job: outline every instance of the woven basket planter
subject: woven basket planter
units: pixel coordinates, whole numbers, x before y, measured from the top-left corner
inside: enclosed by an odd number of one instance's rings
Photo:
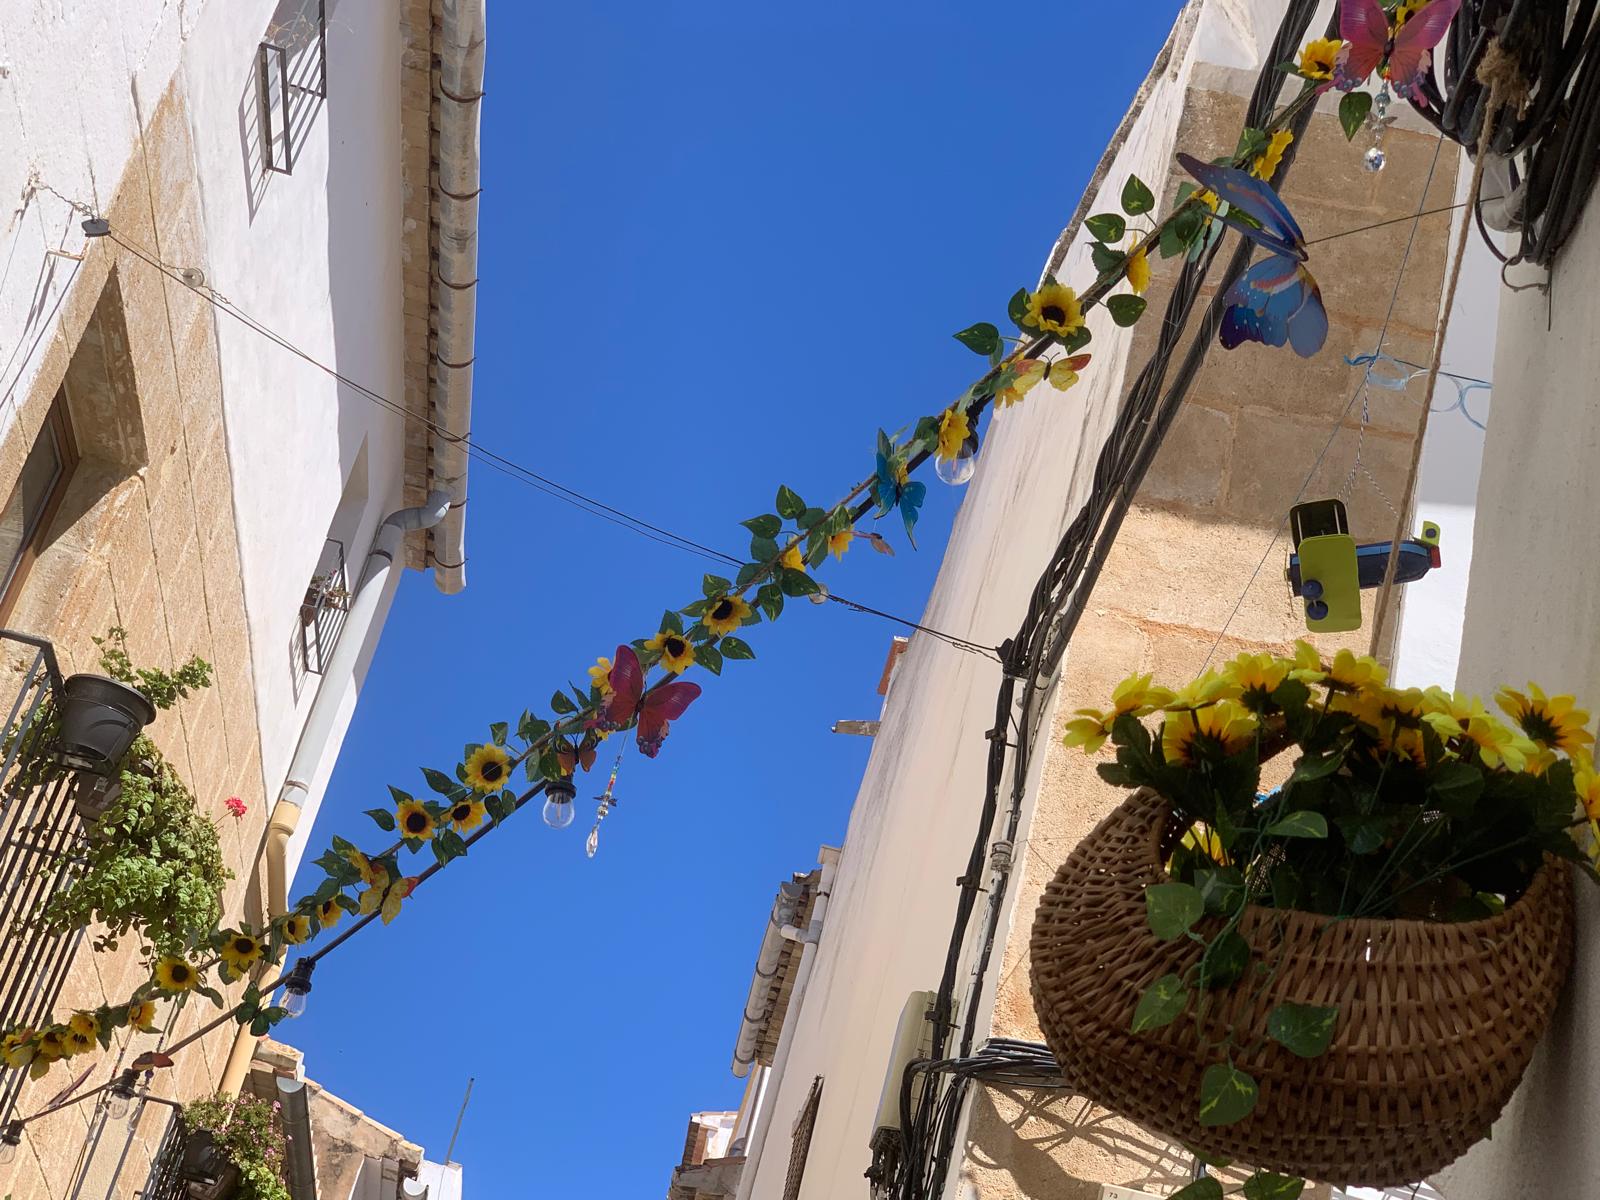
[[[1201,948],[1188,939],[1162,943],[1148,929],[1143,888],[1166,879],[1163,863],[1180,834],[1163,799],[1146,790],[1132,795],[1077,847],[1046,889],[1031,932],[1032,991],[1042,1029],[1067,1081],[1084,1096],[1148,1128],[1253,1166],[1331,1183],[1385,1186],[1417,1182],[1446,1166],[1485,1135],[1514,1090],[1553,1011],[1570,963],[1574,938],[1569,865],[1548,858],[1524,896],[1496,918],[1455,924],[1402,920],[1349,920],[1333,924],[1325,916],[1251,906],[1237,928],[1260,959],[1280,966],[1265,988],[1246,982],[1209,994],[1204,1035],[1214,1045],[1236,1024],[1248,1053],[1235,1053],[1235,1063],[1258,1081],[1256,1110],[1233,1126],[1201,1127],[1198,1118],[1200,1077],[1217,1055],[1200,1051],[1193,1010],[1165,1028],[1137,1035],[1130,1031],[1135,1005],[1148,983],[1194,964]],[[1278,1002],[1341,1006],[1333,1042],[1324,1056],[1302,1060],[1260,1035]]]

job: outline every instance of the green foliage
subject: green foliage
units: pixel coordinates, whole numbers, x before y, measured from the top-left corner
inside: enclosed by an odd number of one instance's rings
[[[1131,216],[1147,213],[1153,210],[1155,206],[1154,196],[1146,184],[1135,175],[1130,175],[1124,186],[1121,196],[1121,205],[1125,213]]]
[[[141,691],[157,709],[166,710],[194,691],[209,687],[212,682],[212,666],[197,656],[192,656],[183,664],[170,673],[159,669],[135,667],[126,650],[127,631],[120,627],[112,627],[105,638],[93,637],[93,641],[100,649],[100,666],[107,676]]]
[[[234,1098],[220,1097],[192,1102],[183,1109],[183,1120],[190,1133],[206,1130],[240,1173],[239,1200],[291,1200],[285,1177],[286,1139],[275,1109],[270,1102],[244,1094]]]
[[[1315,1058],[1324,1053],[1330,1044],[1336,1026],[1339,1010],[1337,1006],[1315,1006],[1281,1002],[1269,1015],[1268,1035],[1298,1057]]]
[[[1339,104],[1338,113],[1340,124],[1348,140],[1352,140],[1362,127],[1372,107],[1372,95],[1362,91],[1352,91],[1344,94]]]
[[[1243,1119],[1253,1111],[1258,1098],[1258,1087],[1253,1077],[1229,1063],[1219,1063],[1209,1066],[1201,1078],[1199,1120],[1202,1126],[1217,1126],[1231,1124]]]
[[[1129,327],[1136,323],[1146,310],[1147,302],[1144,297],[1130,294],[1116,294],[1106,300],[1105,305],[1113,320],[1118,326]]]
[[[39,921],[52,930],[65,931],[101,921],[108,929],[96,943],[96,949],[115,949],[119,938],[134,930],[158,954],[177,954],[212,930],[220,914],[220,891],[232,873],[224,866],[216,827],[199,813],[195,798],[147,737],[136,738],[121,774],[122,792],[96,823],[82,870],[67,886],[50,897],[39,911]]]
[[[972,325],[953,335],[961,343],[978,354],[987,356],[1000,349],[1002,345],[998,328],[991,323],[983,322]]]

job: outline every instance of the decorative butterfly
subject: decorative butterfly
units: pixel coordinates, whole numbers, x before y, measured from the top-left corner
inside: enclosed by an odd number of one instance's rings
[[[874,498],[879,507],[877,516],[882,517],[895,508],[899,510],[911,545],[915,548],[914,527],[927,491],[926,483],[906,479],[903,465],[897,459],[893,446],[884,432],[879,430],[876,460],[876,477],[873,484]]]
[[[597,716],[589,722],[589,728],[610,732],[625,728],[637,718],[637,743],[642,754],[652,758],[657,755],[667,735],[670,722],[680,717],[701,693],[701,687],[693,682],[675,681],[660,684],[646,692],[644,688],[644,675],[637,656],[631,646],[618,646],[608,680],[612,690]]]
[[[1231,350],[1247,340],[1278,347],[1288,344],[1302,357],[1310,357],[1321,350],[1328,333],[1328,319],[1316,281],[1304,264],[1309,256],[1301,230],[1278,195],[1264,182],[1234,167],[1203,163],[1182,152],[1177,156],[1180,164],[1204,186],[1250,220],[1242,220],[1230,213],[1218,217],[1272,253],[1252,266],[1230,289],[1219,337],[1223,346]]]
[[[1379,0],[1340,0],[1340,36],[1344,43],[1335,62],[1333,82],[1338,89],[1349,92],[1360,86],[1377,70],[1389,81],[1398,95],[1420,106],[1427,107],[1419,87],[1430,65],[1431,49],[1442,39],[1462,0],[1432,0],[1412,14],[1396,32]]]

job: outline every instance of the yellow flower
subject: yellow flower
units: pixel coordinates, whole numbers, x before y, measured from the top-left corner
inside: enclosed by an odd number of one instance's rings
[[[1211,705],[1186,711],[1169,713],[1164,722],[1162,733],[1162,749],[1165,762],[1190,766],[1197,765],[1206,751],[1216,751],[1224,755],[1231,755],[1245,748],[1254,736],[1257,728],[1254,716],[1240,704],[1231,699],[1222,699]]]
[[[1036,292],[1029,293],[1027,300],[1027,323],[1038,330],[1064,337],[1072,334],[1083,327],[1084,321],[1080,303],[1073,289],[1057,283],[1048,283]]]
[[[317,914],[319,925],[324,930],[329,929],[341,919],[344,911],[335,899],[329,899],[318,906]]]
[[[1415,15],[1429,0],[1401,0],[1392,13],[1393,25],[1393,31],[1396,35],[1411,16]]]
[[[1589,713],[1575,708],[1575,698],[1570,695],[1547,696],[1536,684],[1528,683],[1528,695],[1505,687],[1495,694],[1496,703],[1532,740],[1549,749],[1559,749],[1570,754],[1594,743],[1594,737],[1585,727],[1589,720]]]
[[[1208,670],[1172,695],[1167,702],[1160,706],[1169,712],[1194,710],[1226,698],[1237,698],[1240,693],[1236,685],[1223,676]]]
[[[836,559],[841,559],[850,546],[855,534],[852,529],[847,528],[828,536],[828,552]]]
[[[1175,693],[1166,688],[1152,685],[1153,674],[1131,674],[1118,684],[1112,693],[1114,715],[1143,715],[1164,707],[1173,701]]]
[[[154,974],[157,985],[164,991],[171,993],[186,992],[195,986],[198,981],[198,974],[194,967],[182,957],[174,956],[165,956],[157,962]]]
[[[1481,702],[1457,692],[1453,694],[1433,685],[1423,692],[1423,708],[1421,719],[1443,740],[1462,736],[1465,724],[1476,712],[1482,712]]]
[[[242,975],[261,957],[263,948],[259,938],[241,931],[229,931],[225,935],[220,948],[220,956],[236,975]]]
[[[456,832],[463,833],[473,830],[486,818],[487,810],[484,801],[475,797],[459,800],[453,804],[448,813],[449,819]]]
[[[1284,152],[1294,139],[1293,133],[1288,130],[1280,130],[1272,134],[1267,147],[1252,163],[1249,171],[1251,175],[1264,181],[1270,181],[1280,165]]]
[[[1090,708],[1076,710],[1078,716],[1066,723],[1063,743],[1067,748],[1081,747],[1086,754],[1092,754],[1102,746],[1109,737],[1115,715]]]
[[[1312,40],[1302,50],[1299,62],[1300,73],[1309,78],[1319,80],[1327,80],[1331,79],[1337,57],[1343,46],[1342,40],[1335,38],[1325,38]]]
[[[429,840],[435,835],[434,819],[422,802],[412,799],[399,802],[396,809],[396,821],[401,836],[408,839]],[[469,782],[473,778],[469,769]],[[474,752],[473,758],[477,759],[478,753]]]
[[[1530,752],[1537,752],[1531,743],[1518,737],[1509,729],[1494,718],[1485,716],[1468,720],[1463,736],[1477,747],[1480,760],[1487,768],[1494,769],[1502,766],[1511,771],[1524,770]]]
[[[1214,863],[1220,866],[1231,866],[1231,859],[1224,848],[1220,837],[1215,830],[1206,825],[1196,823],[1184,835],[1180,843],[1202,853]]]
[[[1142,295],[1147,289],[1151,279],[1151,270],[1146,253],[1142,248],[1128,255],[1125,263],[1126,279],[1133,293]]]
[[[1048,368],[1047,377],[1052,387],[1059,391],[1067,391],[1079,381],[1079,372],[1087,366],[1091,359],[1090,354],[1080,354],[1051,361]]]
[[[1048,365],[1045,361],[1037,359],[1019,359],[1001,377],[1005,382],[995,392],[995,406],[1003,409],[1021,401],[1032,388],[1045,377]]]
[[[592,687],[596,688],[602,697],[609,696],[612,692],[609,675],[613,665],[610,659],[606,657],[601,657],[596,660],[596,664],[588,669]]]
[[[1208,189],[1203,189],[1194,193],[1192,198],[1206,206],[1214,213],[1218,210],[1220,203],[1220,198],[1213,192]]]
[[[374,863],[358,850],[352,849],[346,852],[346,859],[357,871],[362,883],[369,886],[379,882],[387,882],[388,876],[386,868]]]
[[[937,458],[944,461],[954,460],[971,434],[969,418],[966,413],[955,408],[949,408],[942,414],[939,425],[936,452]]]
[[[1592,764],[1586,764],[1574,773],[1574,785],[1577,796],[1583,807],[1586,816],[1592,821],[1600,821],[1600,774],[1595,771]]]
[[[1331,664],[1324,665],[1316,657],[1315,651],[1304,642],[1298,642],[1295,669],[1291,673],[1293,677],[1307,683],[1321,683],[1334,691],[1353,692],[1365,687],[1382,685],[1386,678],[1385,669],[1372,657],[1358,656],[1348,649],[1339,649]]]
[[[465,765],[466,783],[475,790],[482,793],[495,792],[505,787],[511,773],[510,756],[504,748],[493,743],[480,746],[470,755]],[[427,837],[432,833],[430,819],[428,831],[424,833],[412,833],[408,831],[408,836]],[[401,828],[406,831],[407,825],[402,820]]]
[[[31,1029],[22,1027],[13,1030],[0,1040],[0,1056],[8,1067],[19,1068],[29,1064],[37,1052],[37,1048],[32,1042],[35,1032]]]
[[[154,1000],[146,1000],[141,1003],[130,1005],[128,1012],[128,1023],[134,1028],[142,1032],[154,1032],[157,1006]]]
[[[780,566],[793,570],[805,570],[805,561],[797,542],[787,547],[780,555],[778,561]],[[899,482],[904,483],[906,478],[902,473],[899,477]]]
[[[66,1028],[60,1035],[60,1042],[64,1055],[70,1057],[89,1052],[95,1048],[99,1031],[99,1022],[95,1015],[88,1012],[81,1011],[74,1014],[70,1019]]]
[[[311,926],[310,919],[303,914],[295,913],[287,916],[284,920],[282,926],[282,932],[284,943],[291,945],[298,945],[304,943],[311,935]]]
[[[660,661],[663,668],[674,675],[680,674],[695,663],[695,648],[681,635],[664,629],[646,643],[646,648],[660,652]],[[798,551],[791,547],[790,551],[786,552],[784,557],[785,561],[790,553],[794,553],[798,559]]]
[[[731,633],[740,628],[751,613],[751,608],[745,600],[735,595],[724,595],[711,601],[702,619],[704,625],[714,635],[721,636]]]
[[[47,1064],[65,1056],[64,1039],[68,1031],[63,1027],[56,1026],[44,1031],[37,1042],[37,1058]],[[36,1061],[34,1065],[36,1071],[40,1063]]]
[[[1291,663],[1264,653],[1242,653],[1223,667],[1221,675],[1226,682],[1239,690],[1241,702],[1253,711],[1260,712],[1270,706],[1270,696],[1288,677]]]

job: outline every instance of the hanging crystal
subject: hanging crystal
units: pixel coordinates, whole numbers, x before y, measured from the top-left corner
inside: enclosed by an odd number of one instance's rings
[[[609,813],[612,807],[617,801],[614,795],[614,787],[623,754],[619,751],[602,794],[599,797],[595,823],[586,839],[585,846],[586,856],[591,859],[595,856],[598,846],[600,825]]]
[[[1372,143],[1363,156],[1363,168],[1374,173],[1382,170],[1386,163],[1386,153],[1383,147],[1385,134],[1396,119],[1388,114],[1392,99],[1386,80],[1375,96],[1365,124],[1372,135]]]

